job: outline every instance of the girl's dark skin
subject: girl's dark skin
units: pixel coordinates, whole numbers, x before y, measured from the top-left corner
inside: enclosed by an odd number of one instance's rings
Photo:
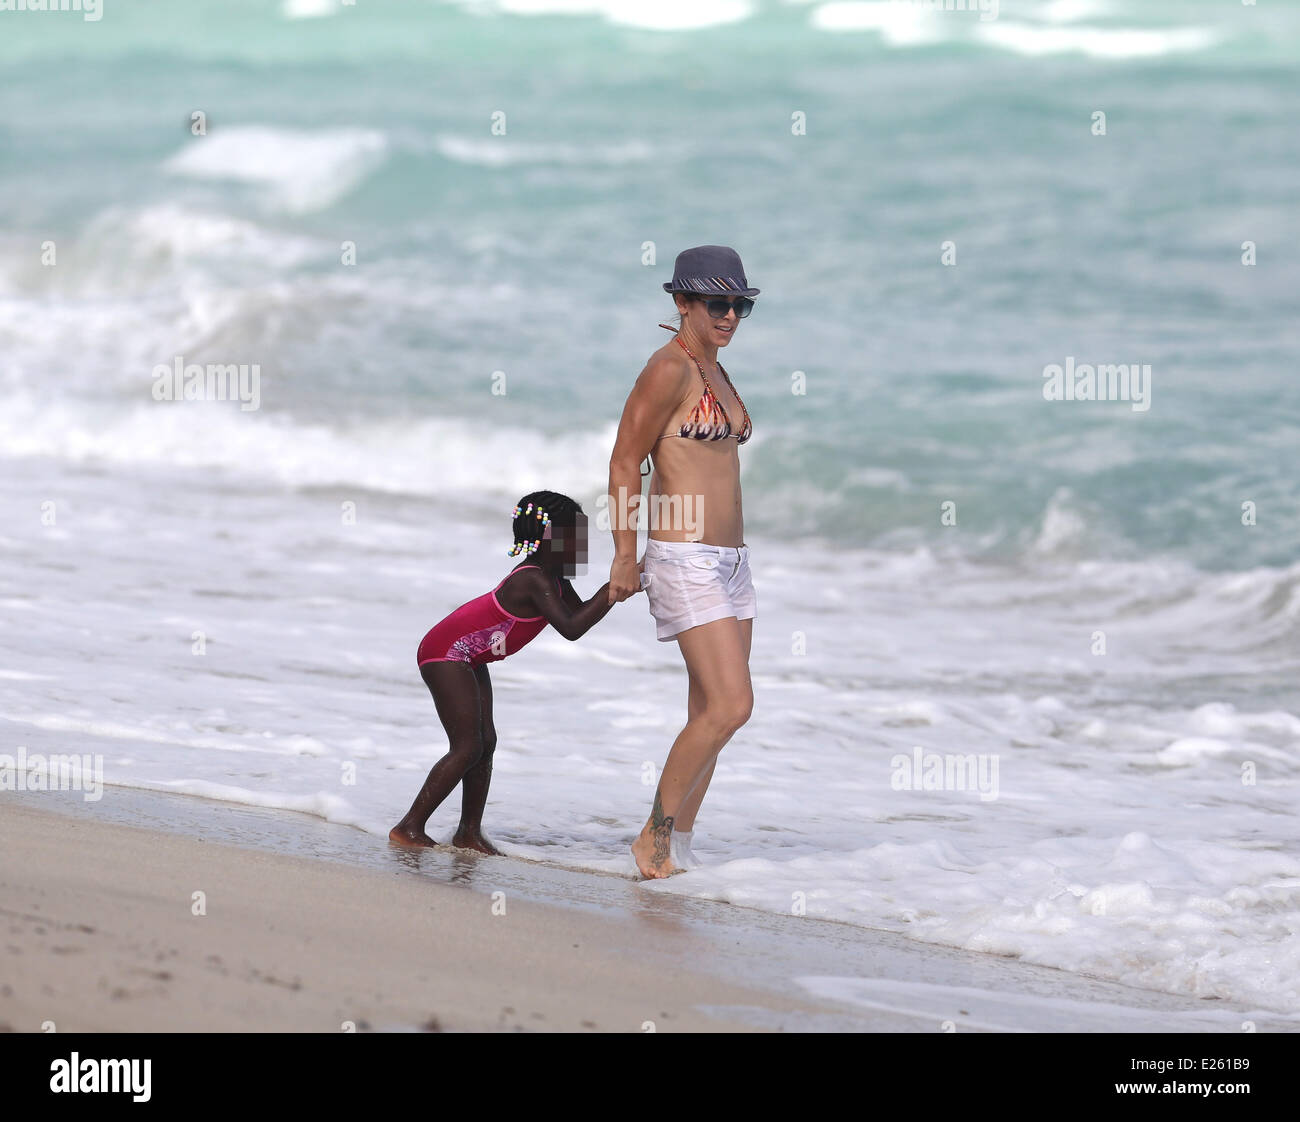
[[[459,662],[430,662],[421,667],[421,674],[432,695],[449,743],[449,751],[433,767],[405,817],[390,831],[389,842],[415,848],[437,845],[424,831],[428,818],[456,787],[462,784],[462,812],[452,845],[498,856],[499,852],[483,835],[481,822],[491,778],[493,756],[497,739],[492,716],[492,688],[487,666]],[[496,593],[502,608],[522,618],[541,616],[564,638],[575,642],[606,615],[611,607],[608,582],[584,603],[568,579],[587,557],[587,518],[579,513],[573,527],[552,526],[553,538],[543,540],[539,549],[519,563],[542,568],[517,568]],[[555,581],[563,576],[563,597]]]

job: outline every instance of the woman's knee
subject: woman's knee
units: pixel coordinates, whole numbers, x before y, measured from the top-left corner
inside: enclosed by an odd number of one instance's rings
[[[706,706],[699,719],[711,728],[718,736],[729,737],[749,720],[752,713],[753,698],[751,690],[710,701]]]
[[[733,733],[749,721],[752,714],[753,704],[753,697],[752,690],[747,690],[733,698],[732,719],[734,724]]]

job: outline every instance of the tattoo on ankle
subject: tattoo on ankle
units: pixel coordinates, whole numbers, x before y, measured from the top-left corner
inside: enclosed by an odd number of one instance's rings
[[[654,845],[653,856],[653,863],[657,866],[668,860],[674,821],[674,817],[665,815],[663,811],[660,793],[657,789],[652,810],[651,822]]]

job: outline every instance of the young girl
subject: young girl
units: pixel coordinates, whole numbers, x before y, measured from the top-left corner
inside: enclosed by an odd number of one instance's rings
[[[514,510],[514,547],[509,553],[532,559],[518,565],[493,590],[461,606],[426,634],[416,653],[420,673],[431,692],[449,741],[449,752],[434,765],[406,816],[390,831],[390,842],[412,847],[436,845],[424,830],[428,819],[459,783],[463,786],[461,820],[451,845],[491,854],[500,854],[482,834],[481,820],[489,788],[496,737],[492,714],[492,691],[487,664],[516,653],[549,624],[569,641],[579,639],[611,610],[607,584],[584,603],[568,579],[587,558],[587,518],[575,500],[553,492],[541,491],[524,496]]]

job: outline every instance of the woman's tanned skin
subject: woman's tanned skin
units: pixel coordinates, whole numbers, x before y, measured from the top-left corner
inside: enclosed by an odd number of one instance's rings
[[[660,437],[679,428],[704,391],[698,368],[675,339],[671,339],[648,360],[626,402],[610,462],[609,507],[615,552],[608,585],[611,604],[640,591],[636,527],[631,513],[632,497],[640,495],[642,460],[652,455],[650,503],[660,511],[672,510],[694,518],[694,524],[652,524],[648,536],[667,541],[696,541],[735,548],[743,544],[743,520],[737,442],[732,438],[710,441]],[[690,831],[712,777],[717,756],[752,710],[752,687],[748,668],[753,621],[729,617],[683,631],[676,637],[689,674],[688,719],[674,743],[662,772],[651,815],[632,849],[641,873],[650,878],[676,873],[669,855],[672,830]],[[719,321],[708,316],[705,302],[677,293],[674,300],[682,317],[681,338],[702,363],[711,387],[731,419],[743,415],[739,401],[717,369],[717,351],[729,343],[740,321],[732,309]]]

